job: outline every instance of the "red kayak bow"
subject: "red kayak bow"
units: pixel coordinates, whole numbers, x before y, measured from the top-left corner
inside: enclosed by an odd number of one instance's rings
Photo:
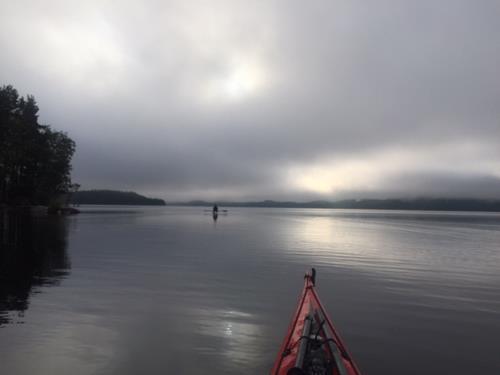
[[[315,279],[316,273],[313,267],[310,273],[305,274],[305,284],[299,302],[298,307],[291,322],[286,336],[272,370],[272,375],[360,375],[360,373],[328,316],[321,302],[315,289]]]

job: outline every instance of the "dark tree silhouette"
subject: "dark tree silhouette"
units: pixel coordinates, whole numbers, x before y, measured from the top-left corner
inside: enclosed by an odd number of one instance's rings
[[[7,204],[46,204],[59,195],[67,192],[71,184],[70,174],[71,168],[71,159],[75,150],[75,143],[65,133],[53,130],[47,125],[41,125],[38,121],[38,113],[39,109],[33,96],[20,97],[16,89],[9,85],[0,87],[0,203]]]

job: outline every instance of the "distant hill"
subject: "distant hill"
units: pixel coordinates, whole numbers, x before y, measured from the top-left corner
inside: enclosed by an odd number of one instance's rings
[[[500,200],[491,200],[451,198],[420,198],[416,199],[372,199],[329,201],[308,201],[310,202],[276,201],[269,200],[253,202],[217,202],[219,206],[232,207],[270,207],[293,208],[329,208],[352,209],[374,209],[397,210],[424,210],[447,211],[473,211],[500,212]],[[212,206],[212,202],[198,200],[189,202],[175,203],[175,205],[200,206]]]
[[[72,194],[71,202],[74,204],[87,204],[132,205],[153,205],[162,206],[166,205],[165,201],[161,199],[151,198],[146,197],[133,192],[129,192],[109,190],[88,190],[86,191],[79,191]]]

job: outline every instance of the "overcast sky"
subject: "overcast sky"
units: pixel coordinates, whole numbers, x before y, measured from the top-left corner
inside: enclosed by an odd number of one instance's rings
[[[484,0],[346,1],[206,1],[0,0],[0,84],[11,84],[23,94],[34,94],[41,108],[40,121],[67,132],[77,145],[72,178],[84,188],[110,188],[136,191],[173,201],[188,199],[330,199],[370,197],[413,197],[417,196],[500,197],[500,2]]]

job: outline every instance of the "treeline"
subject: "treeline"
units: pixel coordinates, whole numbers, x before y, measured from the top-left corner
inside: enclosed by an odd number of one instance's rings
[[[89,190],[87,191],[79,191],[72,194],[71,201],[74,204],[80,204],[123,205],[166,205],[165,201],[161,199],[151,198],[146,197],[133,192],[128,192],[109,190]]]
[[[326,208],[349,209],[374,209],[397,210],[464,211],[481,211],[500,212],[500,200],[489,200],[457,198],[421,198],[417,199],[371,199],[351,200],[331,201],[287,202],[270,200],[254,202],[217,202],[220,206],[231,207],[268,207],[291,208]],[[175,203],[177,205],[202,206],[210,206],[214,203],[203,201],[189,201],[191,202]]]
[[[75,150],[75,143],[63,132],[53,130],[50,126],[39,124],[38,119],[39,108],[33,96],[20,97],[15,88],[9,85],[0,87],[0,204],[9,205],[29,205],[36,204],[45,205],[70,189],[71,185],[70,173],[71,169],[71,160]]]

